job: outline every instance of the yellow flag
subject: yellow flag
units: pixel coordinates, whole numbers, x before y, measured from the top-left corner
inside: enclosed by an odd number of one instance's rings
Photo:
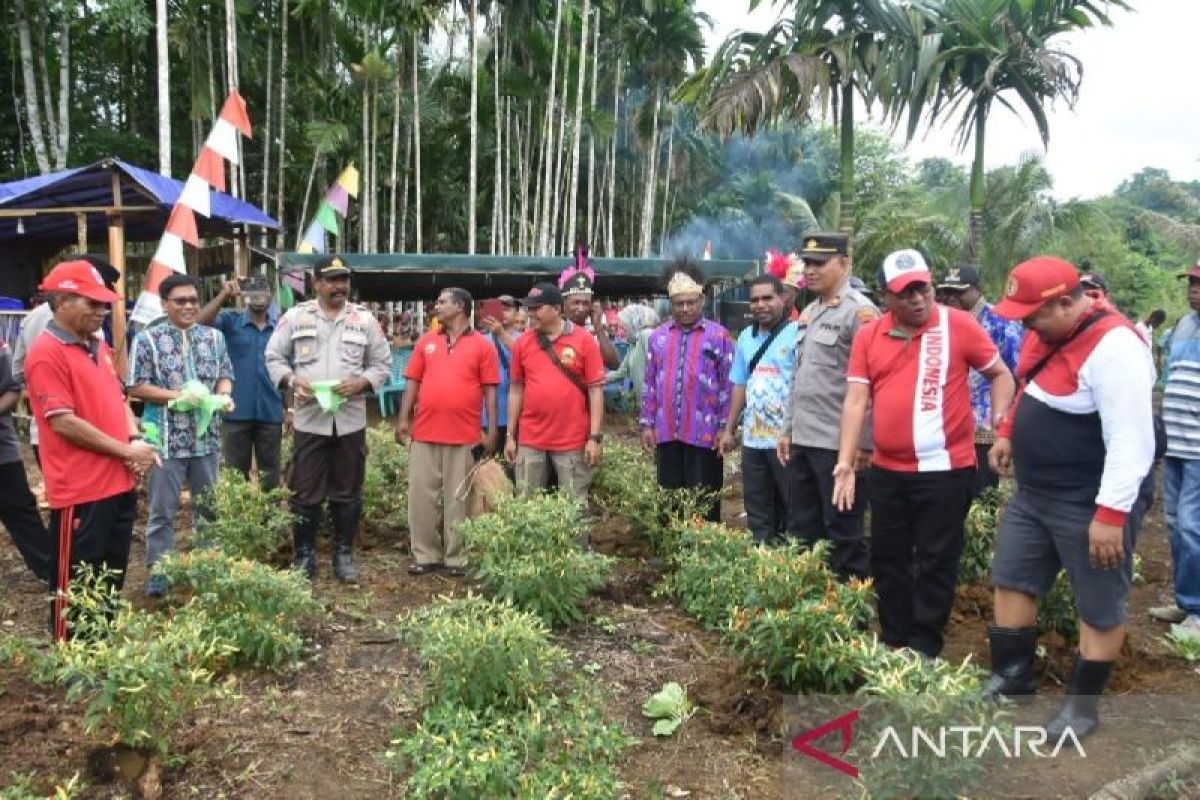
[[[351,196],[356,198],[359,190],[359,172],[351,163],[341,174],[336,182]]]

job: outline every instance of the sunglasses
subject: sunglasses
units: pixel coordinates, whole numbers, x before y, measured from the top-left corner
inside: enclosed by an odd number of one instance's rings
[[[177,306],[183,306],[194,305],[198,306],[200,302],[198,297],[185,297],[183,298],[170,298],[169,302]]]

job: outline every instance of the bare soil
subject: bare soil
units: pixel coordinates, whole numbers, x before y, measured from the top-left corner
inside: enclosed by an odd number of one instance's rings
[[[413,726],[422,712],[420,665],[394,638],[396,616],[441,594],[466,592],[470,581],[433,575],[414,578],[404,571],[410,561],[406,533],[369,525],[360,546],[361,586],[343,587],[332,579],[327,542],[323,542],[315,591],[329,612],[296,669],[280,674],[249,672],[238,674],[239,699],[227,705],[201,710],[176,732],[172,746],[179,760],[161,767],[162,797],[204,797],[369,798],[403,796],[403,781],[378,758],[397,730]],[[597,549],[618,556],[618,565],[604,592],[588,601],[587,620],[558,636],[579,670],[586,670],[607,691],[609,715],[641,742],[628,751],[620,766],[628,797],[752,798],[766,800],[807,797],[805,788],[785,781],[786,765],[795,758],[783,733],[784,697],[741,669],[714,632],[705,630],[653,591],[660,575],[647,547],[621,521],[599,519],[593,534]],[[0,664],[0,786],[10,772],[34,773],[39,787],[48,790],[79,772],[89,784],[86,797],[130,797],[148,764],[84,733],[81,707],[66,703],[64,690],[33,685],[23,664]],[[1118,693],[1200,695],[1200,679],[1193,667],[1171,655],[1161,638],[1167,627],[1147,620],[1146,609],[1170,597],[1170,558],[1159,508],[1154,511],[1138,541],[1146,583],[1135,588],[1131,601],[1129,641],[1111,688]],[[7,537],[0,546],[0,627],[48,643],[43,590],[27,573]],[[948,634],[946,656],[955,660],[969,655],[987,664],[986,629],[992,603],[986,586],[961,587]],[[656,739],[639,709],[646,698],[672,679],[684,685],[700,710],[673,737]],[[1046,691],[1059,692],[1072,655],[1065,643],[1049,641],[1043,667]],[[137,605],[151,605],[141,593],[145,575],[140,522],[125,592]],[[741,524],[741,495],[736,490],[723,506],[727,522]],[[187,547],[190,515],[184,512],[179,521],[181,547]],[[1067,762],[1061,769],[1091,771],[1087,762]]]

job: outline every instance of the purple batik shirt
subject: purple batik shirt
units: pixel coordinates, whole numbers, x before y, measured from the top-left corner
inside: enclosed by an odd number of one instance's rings
[[[713,447],[727,420],[732,392],[729,376],[736,344],[725,328],[707,319],[703,319],[686,331],[673,321],[660,325],[649,337],[644,391],[641,403],[640,424],[643,429],[653,429],[656,443],[676,441],[700,447]]]

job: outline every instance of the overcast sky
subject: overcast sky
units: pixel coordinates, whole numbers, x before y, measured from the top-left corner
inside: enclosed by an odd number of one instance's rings
[[[1044,157],[1055,180],[1055,194],[1061,198],[1098,196],[1111,192],[1119,182],[1146,165],[1167,169],[1176,180],[1200,180],[1200,70],[1196,69],[1200,45],[1200,0],[1129,0],[1137,12],[1115,12],[1113,28],[1097,28],[1062,40],[1062,46],[1082,60],[1084,77],[1079,99],[1073,111],[1060,103],[1050,111],[1050,146]],[[989,118],[987,149],[988,168],[1014,162],[1026,151],[1043,149],[1034,124],[1000,107]],[[697,0],[696,7],[713,17],[714,29],[707,35],[710,53],[729,33],[737,29],[764,31],[778,17],[778,11],[764,6],[749,14],[746,0]],[[969,155],[955,151],[952,126],[927,132],[922,128],[908,150],[914,160],[938,154],[969,165]]]

